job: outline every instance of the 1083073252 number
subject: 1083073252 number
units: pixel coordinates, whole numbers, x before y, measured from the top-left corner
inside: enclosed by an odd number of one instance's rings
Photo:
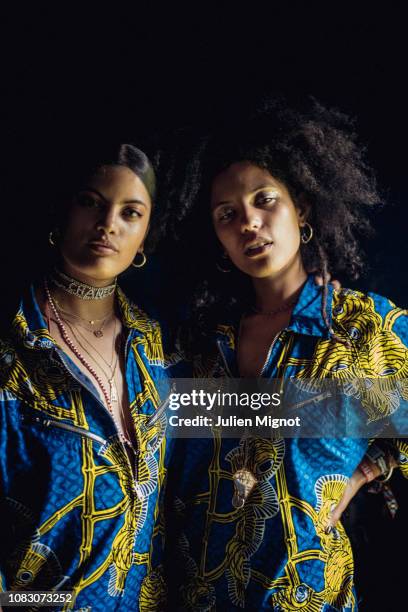
[[[73,599],[72,592],[66,591],[6,591],[0,594],[0,605],[5,606],[12,606],[16,607],[29,605],[42,606],[53,606],[56,604],[62,604],[71,603]]]

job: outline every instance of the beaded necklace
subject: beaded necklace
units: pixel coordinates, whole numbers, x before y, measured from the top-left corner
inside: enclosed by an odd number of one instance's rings
[[[111,415],[122,443],[132,448],[133,446],[129,439],[122,433],[113,409],[109,394],[102,380],[90,363],[86,360],[69,336],[50,293],[48,285],[46,280],[44,280],[44,287],[48,303],[55,318],[62,337],[73,353],[94,378],[98,385],[104,397],[108,410]]]
[[[112,350],[112,356],[111,363],[108,363],[103,356],[85,337],[77,328],[76,332],[81,336],[84,341],[88,342],[89,345],[97,354],[110,370],[111,374],[107,374],[101,363],[98,364],[109,384],[110,390],[110,399],[111,403],[119,401],[119,396],[115,382],[115,375],[119,359],[118,353],[116,353],[116,359],[114,365],[115,347],[116,321],[115,319],[115,326],[113,335]],[[68,325],[74,339],[77,343],[93,361],[97,363],[94,356],[92,356],[90,352],[80,340],[77,334],[75,333],[74,328],[69,322],[61,317],[64,322]]]

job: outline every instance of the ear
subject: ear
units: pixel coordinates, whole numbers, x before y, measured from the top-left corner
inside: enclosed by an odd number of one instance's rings
[[[299,224],[300,228],[305,224],[310,214],[311,206],[306,197],[305,194],[301,194],[297,199],[296,203],[296,207]]]

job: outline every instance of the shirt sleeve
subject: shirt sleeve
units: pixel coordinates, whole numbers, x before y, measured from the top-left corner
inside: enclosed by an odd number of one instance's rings
[[[394,440],[396,448],[398,452],[397,462],[403,476],[408,479],[408,439],[406,438],[404,439],[398,439]]]

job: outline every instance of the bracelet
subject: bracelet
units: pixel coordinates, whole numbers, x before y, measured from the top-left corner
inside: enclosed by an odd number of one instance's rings
[[[382,474],[378,477],[377,478],[378,481],[382,483],[387,481],[391,478],[394,468],[395,467],[390,465],[385,473]]]
[[[370,464],[372,464],[371,460],[366,460],[368,459],[363,458],[358,467],[365,477],[367,483],[371,482],[372,481],[376,478]]]
[[[391,463],[392,456],[390,451],[388,449],[388,456],[386,453],[380,446],[374,443],[367,450],[363,462],[366,458],[373,463],[377,465],[381,472],[381,474],[376,478],[380,482],[385,482],[389,480],[393,472],[394,467]]]

